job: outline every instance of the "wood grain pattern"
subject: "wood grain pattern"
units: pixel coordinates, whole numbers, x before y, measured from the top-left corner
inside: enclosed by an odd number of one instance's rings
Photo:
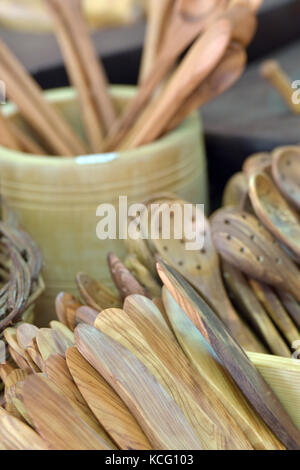
[[[189,317],[199,315],[199,321],[202,326],[202,333],[207,339],[221,361],[250,402],[265,422],[287,449],[300,449],[300,434],[283,407],[263,378],[255,368],[244,351],[240,347],[231,336],[228,331],[208,306],[182,277],[171,268],[161,261],[158,265],[158,271],[162,280],[172,295]]]
[[[95,416],[118,446],[121,450],[151,450],[151,445],[137,422],[124,403],[109,384],[102,377],[84,358],[75,347],[68,349],[66,356],[67,365],[76,384]]]
[[[98,311],[87,306],[82,306],[76,311],[76,315],[75,319],[76,325],[83,323],[89,324],[93,326],[96,318],[99,312],[100,311]]]
[[[298,209],[300,208],[299,182],[300,178],[300,150],[298,146],[283,147],[276,149],[273,153],[272,171],[274,179],[284,196]]]
[[[115,448],[115,446],[96,418],[91,411],[82,395],[75,384],[69,370],[65,359],[59,355],[51,355],[46,361],[44,370],[48,378],[59,387],[74,409],[75,411],[85,423],[89,425],[97,434],[99,434],[109,447]]]
[[[76,282],[81,296],[87,305],[92,308],[98,311],[98,312],[106,308],[114,307],[118,308],[122,305],[122,301],[120,296],[116,293],[103,284],[93,279],[89,276],[83,273],[78,273],[76,277]]]
[[[272,157],[270,153],[263,152],[252,155],[246,159],[243,165],[243,171],[246,175],[248,179],[249,178],[254,174],[258,172],[264,171],[265,173],[270,174],[271,172],[272,161]]]
[[[199,331],[181,308],[175,301],[167,289],[163,286],[163,299],[167,314],[179,343],[185,353],[203,379],[207,381],[213,391],[222,402],[224,406],[240,426],[253,446],[257,450],[279,450],[284,448],[248,402],[232,379],[230,375],[224,367],[209,344],[204,339]]]
[[[298,300],[300,300],[300,283],[299,271],[297,267],[279,245],[271,234],[264,228],[262,224],[257,218],[246,212],[230,208],[225,208],[217,211],[212,218],[212,237],[218,251],[224,259],[252,278],[290,292]]]
[[[298,328],[300,328],[300,306],[298,302],[296,301],[292,295],[286,292],[279,290],[276,291],[276,292],[286,310],[289,314]]]
[[[41,328],[38,332],[36,336],[36,342],[43,361],[45,361],[53,354],[58,354],[65,358],[66,350],[75,344],[70,341],[64,336],[56,330],[45,328]]]
[[[67,326],[60,322],[54,320],[50,322],[50,327],[55,330],[62,334],[62,335],[66,337],[67,341],[71,342],[69,343],[73,343],[75,342],[73,333]]]
[[[122,297],[124,298],[129,295],[136,294],[147,296],[148,294],[146,290],[135,278],[114,253],[108,253],[108,264],[112,278]]]
[[[172,399],[143,364],[133,355],[120,344],[89,325],[79,325],[75,331],[76,345],[80,352],[91,365],[108,381],[128,407],[137,420],[152,445],[155,449],[176,450],[202,449],[199,441],[181,411]]]
[[[241,207],[244,203],[245,199],[247,198],[248,192],[248,185],[246,175],[242,172],[238,172],[233,175],[228,181],[225,188],[223,195],[223,199],[222,204],[223,207]]]
[[[21,348],[26,349],[30,344],[33,338],[35,338],[38,331],[38,329],[35,325],[27,324],[29,323],[24,323],[17,327],[16,332],[16,337],[17,341]]]
[[[198,437],[204,449],[210,450],[239,449],[252,449],[247,439],[212,391],[192,367],[180,348],[179,348],[176,340],[163,319],[159,311],[151,317],[151,310],[144,309],[144,313],[135,306],[131,309],[127,304],[127,313],[121,310],[111,309],[102,312],[96,320],[95,325],[99,330],[113,338],[134,354],[149,370],[179,406]]]
[[[149,294],[150,298],[159,297],[161,292],[161,287],[157,281],[153,276],[148,268],[138,260],[137,256],[133,254],[130,254],[125,257],[124,264],[125,266],[145,289]]]
[[[56,450],[111,450],[100,436],[81,419],[58,388],[48,379],[36,375],[32,375],[25,380],[24,387],[24,398],[26,407],[40,435]]]

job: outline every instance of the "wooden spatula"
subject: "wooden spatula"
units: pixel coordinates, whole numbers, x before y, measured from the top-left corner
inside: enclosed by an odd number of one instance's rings
[[[70,347],[75,345],[64,336],[56,330],[44,328],[41,328],[38,332],[36,338],[37,345],[40,353],[42,357],[43,361],[45,361],[53,354],[58,354],[65,358],[66,350]]]
[[[272,167],[274,180],[286,198],[298,209],[300,208],[300,194],[299,190],[300,172],[300,147],[295,146],[293,147],[284,147],[276,149],[273,153]]]
[[[221,276],[219,258],[211,237],[209,221],[194,207],[194,212],[190,220],[185,219],[184,233],[201,233],[204,229],[204,245],[201,251],[187,250],[185,246],[185,239],[179,240],[172,237],[168,240],[152,240],[153,245],[158,253],[172,266],[180,272],[205,298],[212,306],[236,339],[246,350],[253,351],[266,352],[264,348],[256,338],[252,332],[240,318],[234,309],[226,293]],[[194,226],[198,223],[199,227]]]
[[[265,422],[287,449],[300,449],[300,434],[281,404],[272,391],[250,361],[246,354],[231,336],[227,329],[209,307],[194,290],[178,273],[162,261],[158,263],[158,272],[163,282],[176,301],[190,318],[198,318],[198,324],[204,337],[212,347],[220,360],[253,406]]]
[[[217,211],[212,218],[212,232],[213,240],[219,252],[224,259],[239,269],[250,277],[289,292],[300,302],[300,288],[299,271],[297,267],[279,245],[272,235],[266,230],[258,219],[244,211],[229,208]]]
[[[24,397],[26,407],[40,435],[56,450],[110,450],[110,448],[100,436],[79,417],[57,386],[50,380],[36,375],[32,375],[25,380],[24,387]]]
[[[38,329],[35,325],[27,324],[29,323],[24,323],[19,326],[18,327],[16,331],[16,338],[18,343],[21,348],[26,349],[30,344],[33,338],[35,338],[38,331]]]
[[[146,290],[137,280],[124,265],[117,256],[113,253],[109,253],[107,258],[111,276],[122,297],[124,298],[129,295],[136,294],[144,295],[144,296],[148,295]]]
[[[181,410],[149,371],[137,358],[120,344],[89,325],[79,325],[75,331],[76,345],[80,352],[91,365],[108,381],[128,407],[137,420],[154,448],[168,450],[174,449],[181,450],[201,449],[201,445],[194,432],[186,420]]]
[[[83,273],[78,273],[76,277],[76,282],[81,296],[88,306],[98,311],[111,307],[120,307],[122,303],[121,297],[106,286],[99,282],[93,279],[89,276]]]
[[[127,303],[128,314],[122,310],[110,309],[102,312],[98,317],[95,324],[99,330],[107,334],[132,352],[153,374],[182,410],[186,418],[192,426],[204,449],[252,449],[245,436],[211,390],[191,366],[164,321],[159,311],[151,318],[153,307],[140,312],[136,304],[129,308],[129,303],[135,300],[131,297]],[[159,314],[160,320],[156,320]]]
[[[68,349],[66,356],[67,365],[76,384],[95,416],[118,446],[123,450],[150,450],[151,446],[136,420],[123,402],[113,389],[91,365],[84,358],[75,347]]]
[[[290,206],[274,184],[269,176],[263,173],[256,173],[249,178],[249,195],[254,209],[257,216],[272,234],[282,242],[300,259],[300,217],[296,211]],[[300,152],[299,157],[300,160]]]
[[[187,356],[198,372],[207,382],[226,408],[243,430],[251,443],[256,450],[273,450],[284,448],[256,413],[252,407],[243,395],[217,357],[210,345],[204,339],[199,331],[181,308],[175,301],[167,289],[163,286],[163,299],[167,314],[177,339],[180,345]]]

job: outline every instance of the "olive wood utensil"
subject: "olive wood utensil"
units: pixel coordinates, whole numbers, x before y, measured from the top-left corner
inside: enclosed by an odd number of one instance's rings
[[[290,292],[297,300],[300,300],[300,291],[299,270],[289,257],[281,248],[278,243],[257,218],[245,212],[232,208],[218,210],[212,218],[212,234],[213,240],[218,251],[223,258],[243,272],[249,277],[271,285],[283,290]]]
[[[159,311],[151,317],[152,309],[137,312],[136,308],[130,310],[127,304],[128,313],[118,309],[111,309],[101,312],[96,320],[95,325],[98,329],[120,343],[135,355],[151,372],[179,406],[198,437],[204,449],[211,450],[220,449],[252,449],[244,434],[206,384],[197,374],[178,345],[176,340],[169,330]],[[158,314],[160,318],[159,323],[157,319]]]
[[[278,450],[284,448],[257,414],[243,395],[219,360],[209,343],[205,341],[202,335],[182,309],[175,301],[164,285],[163,290],[163,300],[169,320],[172,326],[175,335],[180,345],[190,361],[204,380],[206,380],[209,385],[231,415],[236,421],[244,432],[253,446],[257,450]]]
[[[245,67],[247,59],[247,55],[243,47],[238,43],[231,42],[222,60],[206,79],[200,85],[185,101],[180,108],[176,110],[176,112],[167,126],[167,131],[173,130],[187,117],[195,110],[222,94],[234,84],[241,76]]]
[[[249,195],[255,212],[257,216],[261,221],[274,236],[282,242],[300,259],[300,216],[289,205],[272,181],[269,176],[263,173],[256,173],[249,178]]]
[[[145,289],[149,294],[150,297],[152,298],[160,296],[161,291],[161,287],[154,277],[152,275],[148,268],[143,265],[138,259],[136,255],[131,254],[126,256],[124,263],[125,266]]]
[[[76,325],[83,323],[89,324],[93,326],[96,318],[99,312],[99,311],[93,309],[87,306],[81,306],[76,312],[76,317],[75,319]]]
[[[299,331],[286,311],[275,293],[271,287],[263,283],[254,280],[250,280],[251,286],[255,294],[261,303],[269,314],[275,324],[281,332],[290,346],[294,343],[292,342],[299,340],[300,335]]]
[[[142,263],[150,271],[153,277],[157,277],[155,262],[155,260],[147,243],[142,237],[141,233],[137,239],[132,240],[129,236],[127,240],[124,240],[125,247],[129,254],[135,255],[141,264]]]
[[[73,296],[70,293],[62,292],[57,295],[55,302],[55,308],[56,314],[60,322],[67,326],[68,326],[68,324],[66,312],[67,308],[72,307],[70,308],[74,307],[75,309],[79,308],[82,304],[79,302],[77,298]]]
[[[24,403],[24,396],[23,392],[24,380],[20,381],[16,384],[8,388],[5,393],[5,397],[8,403],[10,402],[15,408],[24,421],[25,422],[33,428],[35,428],[34,427],[33,423]]]
[[[5,382],[7,378],[14,369],[15,371],[15,368],[11,363],[7,362],[2,364],[0,364],[0,377],[4,383],[6,383]]]
[[[248,195],[248,184],[246,176],[243,172],[240,172],[235,174],[231,177],[227,183],[224,191],[223,196],[222,207],[243,207],[244,204]]]
[[[158,56],[147,79],[141,85],[138,94],[130,103],[124,113],[111,129],[105,145],[105,151],[114,150],[118,146],[139,115],[146,106],[151,98],[156,88],[168,73],[178,58],[186,49],[200,34],[204,29],[208,22],[208,18],[212,19],[224,11],[227,5],[227,0],[210,0],[209,3],[198,0],[177,0],[174,7],[166,34]]]
[[[158,450],[193,450],[202,448],[194,432],[186,420],[181,410],[145,366],[131,353],[120,344],[89,325],[78,325],[75,331],[76,345],[80,352],[85,358],[108,382],[115,390],[135,417],[154,448]]]
[[[58,354],[65,358],[66,350],[70,347],[74,345],[74,344],[56,330],[44,328],[41,328],[38,332],[36,337],[36,341],[39,351],[44,362],[53,354]]]
[[[10,126],[10,125],[7,119],[3,116],[2,112],[0,112],[0,143],[1,145],[10,149],[15,150],[21,151],[22,149],[18,140]]]
[[[300,147],[296,146],[292,147],[284,147],[276,149],[273,153],[272,169],[275,182],[285,197],[299,210],[300,206],[300,194],[299,190],[300,176]]]
[[[47,378],[36,375],[31,375],[25,380],[24,387],[24,398],[26,407],[39,434],[56,450],[110,450],[110,448],[100,436],[89,426],[81,419],[55,384]]]
[[[267,313],[255,295],[247,278],[235,267],[224,261],[222,264],[223,270],[223,276],[228,289],[232,295],[234,301],[238,308],[246,317],[263,339],[272,353],[279,356],[286,357],[290,357],[291,353],[285,342]]]
[[[158,55],[163,39],[164,32],[166,28],[167,19],[174,4],[174,0],[153,0],[147,2],[147,24],[140,70],[139,77],[139,83],[143,83],[150,73]]]
[[[22,349],[27,349],[29,346],[33,338],[35,338],[39,329],[34,325],[28,324],[29,323],[24,323],[17,327],[16,332],[16,338],[19,345]]]
[[[243,171],[246,175],[248,179],[249,178],[255,173],[264,171],[268,174],[271,174],[272,164],[272,158],[271,154],[265,152],[261,152],[261,153],[254,154],[247,158],[244,163],[243,166]]]
[[[148,296],[147,290],[143,287],[124,265],[117,256],[113,253],[109,253],[107,257],[109,269],[110,269],[111,276],[114,282],[122,297],[124,298],[128,295],[137,294]]]
[[[212,240],[210,225],[204,215],[195,212],[198,209],[194,208],[194,214],[190,220],[185,220],[185,234],[189,228],[189,233],[195,233],[195,228],[199,233],[204,229],[204,244],[201,250],[185,250],[185,240],[177,240],[172,237],[168,240],[151,240],[158,254],[183,275],[200,293],[209,302],[236,339],[247,350],[254,351],[265,352],[265,348],[261,344],[252,332],[242,320],[234,309],[226,293],[222,279],[220,269],[220,263],[218,255]],[[193,226],[198,220],[203,222],[203,228],[199,222],[199,228]]]
[[[192,94],[214,69],[225,53],[231,38],[231,26],[229,20],[221,19],[209,26],[202,36],[196,41],[169,80],[167,84],[162,91],[141,114],[132,128],[117,147],[118,150],[131,149],[141,146],[154,141],[160,136],[177,110],[180,109],[186,98]]]
[[[5,387],[9,388],[10,387],[17,384],[19,381],[23,381],[28,375],[29,374],[25,371],[21,369],[15,369],[11,371],[11,372],[5,379],[4,384],[5,382]]]
[[[174,270],[162,261],[158,262],[158,272],[163,282],[176,301],[183,309],[188,316],[192,319],[196,317],[202,334],[212,347],[222,363],[253,406],[273,432],[287,449],[300,449],[300,434],[281,404],[263,378],[250,361],[246,354],[231,336],[226,328],[210,308],[187,282]]]
[[[0,415],[0,444],[7,450],[51,450],[50,446],[31,428],[23,422],[12,416],[7,413],[6,414],[2,408]]]
[[[93,279],[89,276],[83,273],[78,273],[76,277],[76,282],[81,296],[85,303],[90,307],[98,311],[100,311],[106,308],[113,307],[119,308],[122,304],[122,300],[120,296],[116,293],[103,284]]]
[[[73,332],[65,325],[63,323],[56,321],[51,321],[50,323],[50,327],[55,330],[57,331],[64,336],[65,336],[68,341],[74,344],[75,343],[74,336]]]
[[[150,450],[151,446],[148,440],[142,431],[139,425],[124,403],[114,390],[94,368],[89,364],[75,347],[67,349],[66,358],[67,364],[74,381],[85,399],[89,407],[98,420],[120,449],[125,450]]]
[[[85,400],[75,384],[69,370],[65,359],[59,355],[51,355],[45,362],[45,368],[44,370],[48,378],[57,385],[81,419],[93,429],[96,433],[100,435],[110,448],[115,448],[115,446],[88,406]]]
[[[286,310],[289,314],[298,328],[300,328],[300,307],[299,303],[295,300],[293,296],[287,292],[279,290],[276,291],[276,292]]]
[[[31,343],[26,350],[28,354],[36,366],[42,371],[44,370],[44,362],[38,348],[36,341],[36,339],[34,338]]]

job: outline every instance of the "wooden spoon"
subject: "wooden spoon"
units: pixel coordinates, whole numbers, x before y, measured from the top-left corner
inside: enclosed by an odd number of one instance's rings
[[[89,276],[83,273],[78,273],[76,277],[76,282],[81,296],[88,306],[98,311],[100,311],[106,308],[114,307],[118,308],[122,305],[122,301],[119,295],[101,283],[93,279]]]
[[[300,259],[300,216],[289,205],[286,200],[277,189],[270,177],[263,173],[256,173],[249,178],[249,195],[254,209],[257,216],[261,221],[274,236],[282,242]]]
[[[284,147],[276,149],[273,153],[273,162],[272,167],[274,179],[280,190],[287,199],[298,209],[300,208],[300,194],[299,190],[300,178],[300,147],[296,146],[292,147]]]
[[[255,217],[245,212],[230,208],[217,211],[212,219],[212,234],[213,240],[219,252],[224,259],[252,278],[290,292],[299,302],[300,298],[300,282],[299,271],[297,267],[281,248],[273,237],[262,225]]]
[[[77,309],[78,308],[82,305],[78,300],[77,298],[73,296],[70,293],[62,292],[57,295],[55,302],[55,306],[56,314],[60,322],[67,326],[68,326],[68,322],[66,312],[67,308],[73,307]]]
[[[170,120],[185,101],[199,86],[215,68],[227,49],[231,38],[231,26],[229,21],[224,19],[220,19],[208,27],[202,36],[196,41],[173,74],[163,90],[143,112],[133,127],[128,133],[117,148],[118,150],[131,149],[141,146],[154,141],[160,136],[168,124]]]
[[[123,402],[113,389],[91,365],[84,358],[75,347],[68,349],[66,356],[67,365],[76,384],[95,416],[110,436],[122,450],[151,450],[151,445],[135,419]]]
[[[280,300],[288,313],[289,313],[297,327],[300,328],[300,307],[299,303],[295,300],[293,296],[287,292],[277,290],[277,295],[279,296]]]
[[[100,313],[94,325],[100,330],[120,343],[135,355],[152,373],[179,406],[198,437],[204,449],[252,449],[245,436],[222,405],[202,379],[195,372],[179,347],[174,337],[169,330],[159,311],[151,317],[152,309],[138,311],[135,304],[131,310],[127,302],[127,312],[117,309],[109,309]],[[128,297],[132,302],[136,299]],[[160,320],[156,321],[159,314]]]
[[[248,179],[249,178],[254,174],[258,172],[262,172],[263,171],[269,174],[271,173],[272,165],[272,158],[271,154],[264,152],[265,153],[260,153],[254,154],[247,158],[244,163],[243,166],[243,171],[246,175]]]
[[[119,291],[121,296],[124,298],[129,295],[136,294],[147,296],[148,294],[146,290],[137,280],[124,265],[117,256],[113,253],[109,253],[107,258],[111,276],[116,286]]]
[[[188,316],[192,319],[196,317],[203,336],[213,348],[218,357],[250,402],[261,416],[265,422],[287,449],[300,449],[300,434],[281,404],[244,352],[231,336],[224,325],[213,312],[209,307],[185,280],[174,270],[162,261],[158,263],[158,272],[163,282],[176,301],[183,309]]]
[[[247,401],[226,370],[222,365],[211,347],[204,339],[199,331],[181,308],[175,301],[167,289],[163,286],[163,300],[169,320],[172,326],[177,339],[180,345],[190,361],[196,368],[198,372],[207,382],[228,411],[236,421],[247,436],[255,450],[272,450],[282,449],[282,446]]]
[[[30,344],[33,338],[35,338],[39,329],[34,325],[28,324],[29,323],[24,323],[17,327],[16,332],[16,338],[18,343],[22,349],[27,349],[27,348]]]
[[[205,298],[212,306],[236,339],[247,350],[265,352],[264,348],[244,322],[240,318],[234,309],[226,293],[221,276],[219,257],[212,241],[210,226],[206,218],[194,208],[194,213],[190,221],[185,220],[184,231],[191,234],[198,232],[199,233],[204,230],[204,245],[201,251],[190,250],[186,250],[185,245],[185,239],[177,240],[171,236],[169,240],[153,240],[152,242],[160,256],[181,273]],[[194,227],[198,219],[199,227]]]
[[[244,70],[247,59],[247,55],[243,47],[238,43],[231,42],[222,60],[212,72],[196,90],[190,95],[176,112],[167,127],[168,132],[174,129],[188,116],[196,109],[201,107],[208,102],[218,97],[231,87],[240,77]]]
[[[76,312],[76,320],[75,318],[76,325],[83,323],[89,324],[93,326],[96,318],[99,312],[99,311],[93,309],[87,306],[81,306]]]
[[[85,358],[108,382],[115,390],[135,417],[153,446],[156,450],[190,450],[201,449],[201,446],[194,432],[186,420],[180,409],[145,366],[131,353],[120,344],[89,325],[79,325],[75,331],[76,345],[80,352]]]
[[[66,340],[74,344],[75,340],[74,339],[74,335],[72,331],[65,325],[62,323],[54,320],[50,322],[50,327],[55,330],[59,332],[61,335],[65,336]]]
[[[159,297],[161,292],[161,287],[154,277],[153,277],[150,270],[139,261],[136,255],[131,254],[126,256],[124,263],[125,267],[130,271],[135,278],[145,289],[149,294],[150,298]]]
[[[38,332],[36,338],[37,345],[40,353],[42,357],[43,361],[45,361],[53,354],[58,354],[65,358],[66,350],[70,347],[74,345],[74,344],[56,330],[44,328],[41,328]]]
[[[222,207],[242,207],[248,195],[248,185],[246,177],[242,171],[233,175],[229,180],[226,185],[223,196]]]
[[[260,335],[268,346],[271,352],[277,356],[290,357],[291,354],[289,349],[268,315],[266,311],[261,304],[254,293],[248,280],[237,268],[224,261],[222,264],[224,279],[229,291],[232,295],[235,304],[238,306],[239,312],[242,312]]]
[[[45,363],[45,372],[50,380],[57,385],[63,393],[76,412],[84,422],[90,426],[97,434],[99,434],[109,447],[115,448],[115,446],[96,418],[91,411],[83,397],[74,382],[69,370],[65,359],[59,355],[51,355]]]
[[[25,380],[24,387],[24,397],[26,407],[40,435],[56,450],[110,450],[110,448],[100,436],[81,419],[57,386],[47,378],[36,375],[32,375]]]
[[[105,150],[114,150],[119,144],[127,132],[131,128],[137,117],[147,104],[151,98],[156,88],[171,69],[173,65],[179,57],[186,49],[200,34],[204,29],[209,19],[217,16],[224,11],[227,5],[227,0],[209,0],[209,2],[204,2],[201,0],[177,0],[170,19],[168,30],[160,50],[159,56],[155,62],[147,79],[143,82],[137,95],[132,101],[121,118],[111,129]]]

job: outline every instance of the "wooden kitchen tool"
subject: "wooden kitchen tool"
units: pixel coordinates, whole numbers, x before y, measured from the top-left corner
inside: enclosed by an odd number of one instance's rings
[[[273,153],[273,165],[272,163],[273,176],[276,183],[280,190],[287,199],[298,209],[300,208],[300,194],[299,190],[300,174],[300,147],[296,146],[292,147],[284,147],[276,149]]]
[[[264,152],[263,152],[252,155],[246,159],[243,165],[243,171],[246,175],[248,179],[249,178],[254,174],[258,172],[262,172],[263,171],[267,173],[271,173],[272,162],[272,158],[271,154]]]
[[[22,349],[27,349],[31,342],[36,336],[39,329],[34,325],[28,324],[29,323],[24,323],[17,327],[16,332],[16,338],[19,345]]]
[[[198,372],[207,382],[228,411],[236,421],[247,436],[255,450],[276,450],[284,448],[256,413],[243,395],[217,357],[209,344],[204,339],[202,335],[182,309],[175,301],[167,289],[163,286],[163,300],[167,314],[172,326],[177,339],[180,345],[190,361],[196,368]]]
[[[266,310],[268,312],[274,323],[285,338],[287,342],[290,347],[295,341],[299,340],[300,335],[299,331],[286,311],[280,301],[271,287],[261,282],[250,280],[251,286],[257,297]]]
[[[60,322],[54,320],[50,322],[50,324],[51,328],[57,331],[66,337],[67,341],[68,341],[74,344],[74,335],[73,333],[67,326]]]
[[[201,449],[200,443],[181,411],[173,400],[144,365],[131,353],[120,344],[89,325],[79,325],[75,331],[76,345],[80,352],[85,358],[108,382],[115,390],[135,417],[154,448],[168,450],[191,450]]]
[[[132,254],[129,254],[124,261],[124,264],[128,270],[132,273],[137,280],[145,289],[149,294],[150,298],[159,297],[161,293],[161,287],[146,266],[139,261],[136,255]]]
[[[223,199],[222,204],[223,207],[242,207],[244,204],[248,195],[248,185],[246,177],[243,172],[239,172],[234,174],[229,180],[226,185],[223,195]]]
[[[78,273],[76,277],[76,282],[81,296],[87,305],[96,310],[100,311],[109,306],[118,308],[122,305],[122,301],[120,296],[116,293],[103,284],[93,279],[89,276],[83,273]]]
[[[75,384],[69,370],[65,359],[59,355],[51,355],[45,362],[45,368],[44,370],[48,378],[59,387],[74,409],[75,411],[85,423],[89,425],[96,433],[100,435],[110,448],[115,448],[115,446],[94,415],[91,411],[82,395]]]
[[[177,240],[171,236],[169,240],[153,240],[152,242],[160,256],[181,273],[205,298],[211,305],[230,330],[232,334],[246,350],[254,351],[265,352],[265,348],[260,343],[252,332],[242,320],[234,309],[226,293],[221,276],[220,269],[219,258],[211,237],[210,225],[204,215],[194,207],[194,212],[191,220],[185,220],[184,229],[185,233],[193,234],[203,232],[204,244],[201,250],[186,250],[185,245],[186,241],[183,234],[183,240]],[[181,218],[179,223],[183,224]],[[195,223],[199,225],[195,228]]]
[[[53,354],[58,354],[65,358],[66,350],[70,347],[74,345],[74,344],[56,330],[44,328],[41,328],[38,332],[36,338],[37,345],[42,358],[44,362]]]
[[[158,262],[158,272],[163,282],[176,301],[191,319],[196,318],[202,334],[212,347],[223,364],[253,406],[265,422],[287,449],[300,449],[300,434],[281,404],[263,378],[250,361],[245,353],[231,336],[226,328],[209,307],[186,281],[174,270],[162,261]]]
[[[135,419],[121,399],[113,389],[91,365],[84,358],[75,347],[68,349],[66,356],[66,361],[71,374],[76,384],[91,410],[98,420],[120,449],[125,450],[151,450],[151,445]]]
[[[86,306],[81,306],[76,312],[76,316],[75,320],[76,324],[77,325],[81,323],[89,324],[93,326],[96,318],[99,312],[98,310],[95,310],[90,307]]]
[[[113,253],[109,253],[107,258],[111,276],[116,286],[120,293],[123,298],[127,297],[128,295],[137,294],[148,296],[148,294],[146,290],[137,280],[124,265],[117,256]]]
[[[181,350],[159,311],[151,317],[153,308],[138,312],[136,308],[130,309],[128,303],[132,297],[127,297],[127,313],[119,309],[109,309],[102,312],[96,319],[95,326],[101,331],[120,343],[137,357],[149,370],[179,406],[198,437],[204,449],[210,450],[223,449],[251,449],[250,445],[242,431],[236,424],[218,399],[214,397],[211,390],[201,378],[195,372]],[[159,315],[160,320],[156,321]]]
[[[73,296],[70,293],[62,292],[61,293],[57,295],[55,302],[55,310],[57,317],[60,321],[62,323],[67,326],[68,326],[67,314],[67,309],[71,307],[72,308],[77,310],[82,304]]]
[[[266,311],[258,300],[251,287],[246,276],[233,266],[223,260],[222,266],[223,270],[223,275],[225,282],[232,297],[239,310],[247,319],[252,325],[254,329],[258,332],[263,339],[265,343],[273,354],[284,357],[290,357],[291,353],[289,349],[268,315]]]
[[[175,113],[192,93],[198,88],[200,84],[214,69],[224,54],[229,44],[231,37],[231,26],[229,21],[224,19],[220,19],[208,27],[202,36],[196,41],[171,77],[167,84],[162,91],[141,114],[132,128],[118,146],[118,150],[132,149],[151,142],[155,141],[162,133]]]
[[[300,291],[299,270],[293,262],[280,247],[278,243],[273,237],[262,225],[255,217],[245,212],[235,209],[230,208],[217,211],[212,219],[212,237],[218,251],[225,260],[239,269],[250,277],[289,292],[300,302]]]
[[[211,101],[221,95],[235,83],[239,79],[243,72],[247,61],[247,55],[243,47],[238,43],[232,42],[229,46],[221,62],[217,66],[216,68],[185,101],[182,105],[176,112],[167,127],[167,131],[173,130],[188,116],[195,110],[199,108],[209,101]]]
[[[100,436],[79,417],[57,386],[47,378],[36,375],[32,375],[25,380],[24,387],[24,397],[26,407],[40,435],[56,450],[110,450],[110,448]]]
[[[177,0],[171,17],[169,21],[169,27],[164,41],[161,47],[159,55],[147,79],[143,82],[137,95],[130,103],[123,116],[116,123],[112,128],[105,146],[105,150],[109,151],[115,149],[130,129],[140,113],[147,105],[153,94],[156,88],[168,73],[178,58],[186,49],[200,34],[204,29],[208,21],[208,15],[212,18],[223,12],[227,5],[227,0],[210,1],[208,6],[200,0],[195,1],[187,0]]]
[[[297,327],[300,328],[300,306],[299,304],[292,295],[287,292],[283,291],[277,290],[277,295],[279,296],[280,300],[288,313],[289,313]]]
[[[1,111],[0,113],[0,144],[5,147],[16,150],[21,151],[21,146],[19,142],[11,128],[9,123],[5,117],[3,115]]]
[[[300,217],[287,202],[272,181],[269,176],[263,173],[256,173],[249,178],[249,195],[255,212],[257,216],[261,221],[274,236],[282,242],[300,259]]]

